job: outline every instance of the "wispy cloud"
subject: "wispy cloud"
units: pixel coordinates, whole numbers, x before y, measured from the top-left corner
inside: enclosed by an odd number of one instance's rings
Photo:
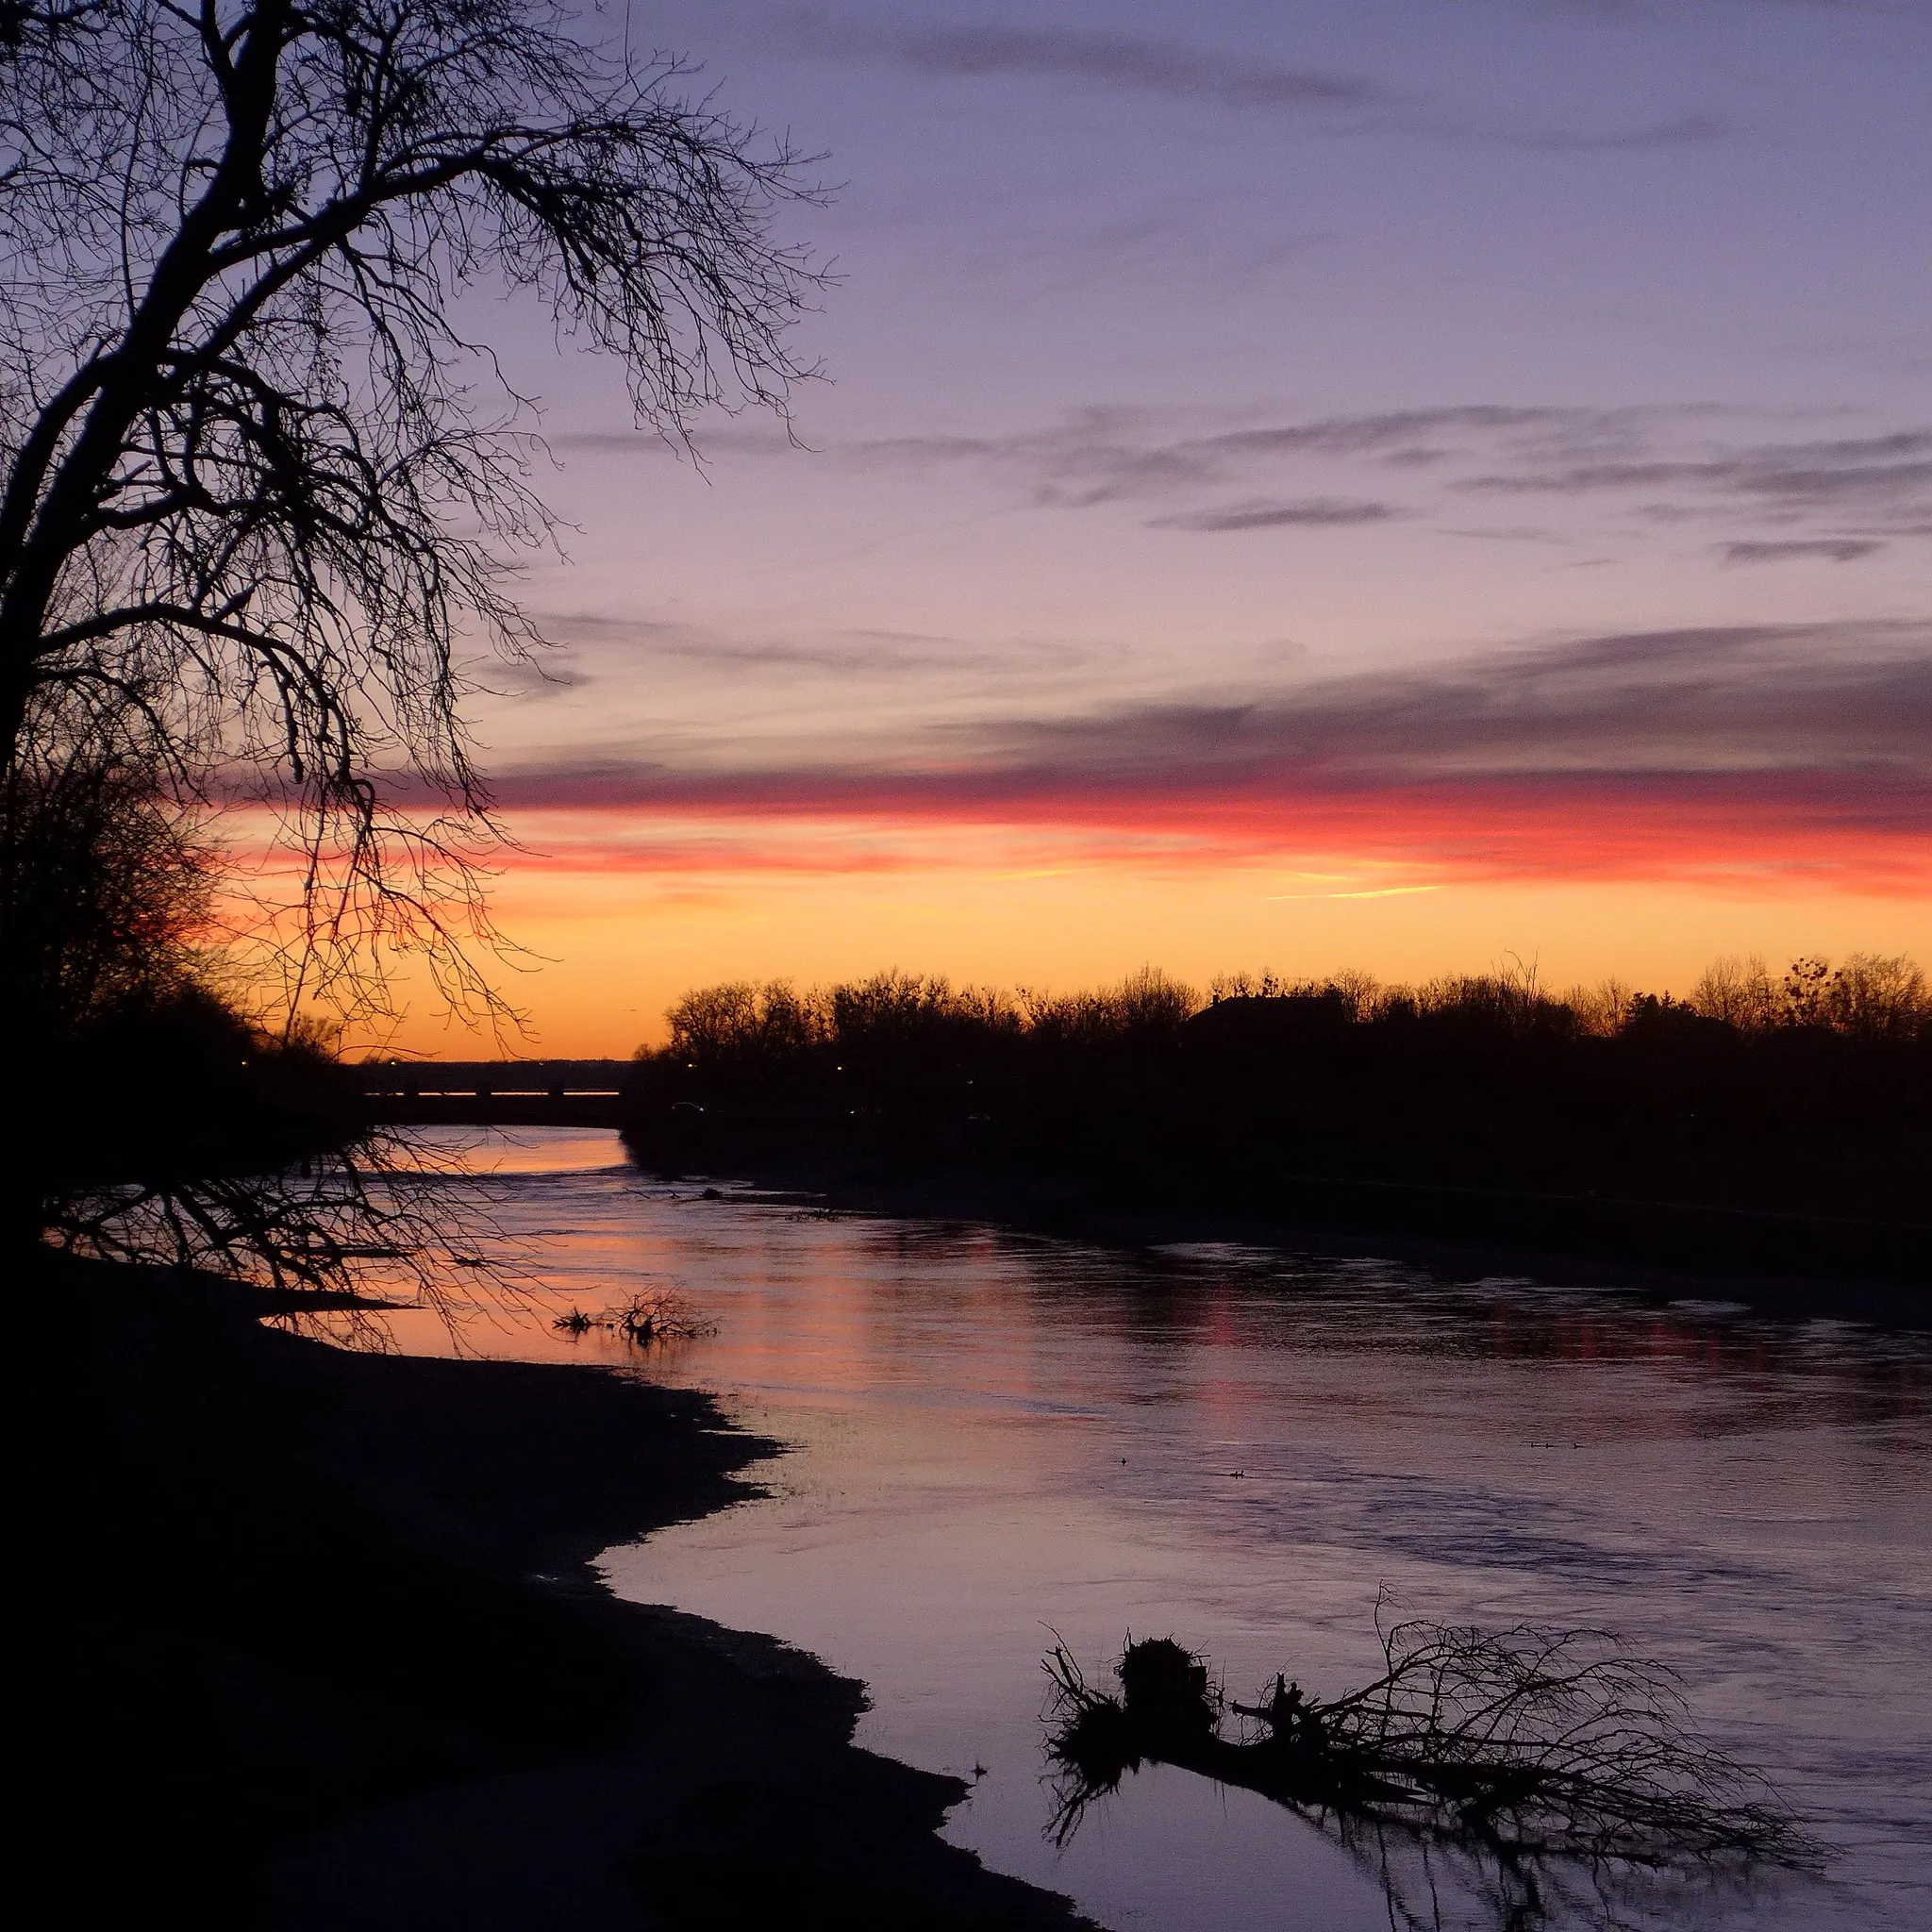
[[[1722,546],[1723,560],[1729,565],[1758,564],[1810,558],[1824,559],[1841,564],[1860,560],[1884,549],[1883,542],[1866,539],[1819,539],[1766,541],[1736,541]]]
[[[912,28],[889,42],[899,63],[934,74],[962,76],[1045,75],[1241,108],[1358,108],[1397,104],[1404,96],[1364,76],[1280,65],[1174,42],[1109,32],[991,25]]]
[[[1381,502],[1320,498],[1288,502],[1257,500],[1149,519],[1149,527],[1217,533],[1299,527],[1328,528],[1384,522],[1401,513],[1391,506]]]
[[[975,436],[913,436],[872,441],[841,451],[844,459],[869,465],[977,468],[1044,508],[1084,509],[1135,503],[1167,503],[1155,526],[1207,531],[1306,524],[1387,521],[1477,497],[1573,499],[1657,525],[1691,517],[1757,516],[1773,525],[1761,537],[1740,534],[1735,561],[1770,560],[1781,553],[1749,546],[1788,542],[1840,546],[1811,555],[1869,555],[1884,539],[1919,533],[1932,515],[1932,429],[1913,427],[1855,437],[1751,437],[1762,422],[1740,408],[1698,403],[1616,409],[1477,403],[1309,418],[1275,418],[1211,427],[1149,409],[1091,408],[1039,428]],[[1319,487],[1343,477],[1372,486],[1357,494]],[[1790,530],[1809,518],[1837,527]],[[1228,502],[1224,491],[1246,485],[1252,493]]]
[[[1160,411],[1096,407],[1074,412],[1058,424],[1003,434],[904,436],[847,446],[845,457],[867,463],[976,465],[1017,479],[1040,504],[1079,508],[1160,496],[1217,484],[1283,462],[1324,459],[1369,459],[1401,470],[1422,470],[1441,463],[1457,452],[1490,447],[1495,439],[1520,436],[1545,439],[1533,445],[1547,457],[1554,438],[1599,437],[1624,424],[1629,412],[1479,404],[1247,423],[1237,426],[1189,430]],[[1617,446],[1627,446],[1627,429],[1622,430]]]
[[[590,683],[590,674],[577,664],[567,650],[540,648],[525,658],[484,658],[465,664],[462,671],[475,691],[496,697],[527,701],[557,697]]]
[[[1234,111],[1317,117],[1330,126],[1487,142],[1550,152],[1628,152],[1707,142],[1726,133],[1719,116],[1694,110],[1634,127],[1595,129],[1522,127],[1458,115],[1432,100],[1367,75],[1286,64],[1258,54],[1117,31],[995,24],[940,24],[893,27],[813,12],[793,17],[784,36],[796,48],[831,58],[881,61],[931,76],[958,79],[1042,79],[1108,89]]]
[[[1397,106],[1407,97],[1364,75],[1291,66],[1178,42],[1108,31],[995,25],[931,25],[892,27],[822,15],[795,17],[786,36],[792,44],[817,54],[880,60],[936,76],[962,78],[1029,77],[1067,80],[1225,108],[1282,111],[1353,110]]]
[[[727,671],[743,670],[859,678],[899,678],[1006,671],[1022,662],[1031,671],[1070,669],[1085,661],[1085,653],[1065,641],[1026,639],[1007,641],[965,639],[939,634],[874,628],[811,633],[738,635],[708,625],[578,612],[553,612],[537,618],[543,635],[560,642],[662,663],[684,663]]]
[[[1481,492],[1583,494],[1678,486],[1783,504],[1807,507],[1889,505],[1924,501],[1932,491],[1932,430],[1916,429],[1863,438],[1759,443],[1696,458],[1667,456],[1521,469],[1460,479],[1457,489]]]

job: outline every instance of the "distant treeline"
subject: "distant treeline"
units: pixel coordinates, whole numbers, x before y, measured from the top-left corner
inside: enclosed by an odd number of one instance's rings
[[[637,1058],[626,1132],[641,1158],[666,1170],[758,1173],[854,1187],[951,1183],[1075,1213],[1203,1216],[1324,1225],[1488,1245],[1580,1250],[1672,1265],[1919,1276],[1932,1260],[1932,992],[1910,958],[1856,955],[1837,963],[1803,958],[1776,975],[1756,958],[1719,960],[1682,1000],[1609,982],[1553,994],[1529,969],[1391,987],[1357,972],[1301,981],[1244,974],[1216,979],[1206,995],[1151,970],[1108,990],[1067,994],[974,988],[897,973],[821,989],[730,984],[691,991],[672,1009],[670,1044]]]

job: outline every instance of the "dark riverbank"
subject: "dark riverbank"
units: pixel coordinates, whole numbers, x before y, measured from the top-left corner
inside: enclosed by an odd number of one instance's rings
[[[42,1923],[81,1924],[185,1915],[200,1925],[426,1927],[1063,1926],[1075,1923],[1060,1901],[989,1873],[932,1834],[965,1788],[853,1747],[863,1688],[772,1641],[610,1598],[589,1565],[598,1550],[744,1495],[743,1469],[776,1446],[727,1429],[708,1399],[584,1369],[355,1354],[261,1328],[237,1298],[199,1282],[35,1257],[18,1273],[11,1398],[25,1447],[19,1555],[28,1612],[18,1735],[36,1772],[24,1843],[68,1842],[82,1819],[95,1855],[38,1875]]]
[[[1108,995],[1033,1008],[891,975],[802,1004],[783,989],[717,989],[675,1009],[673,1044],[638,1061],[625,1092],[625,1139],[641,1162],[658,1171],[769,1176],[902,1211],[920,1199],[947,1198],[957,1212],[1078,1231],[1093,1226],[1270,1230],[1263,1238],[1415,1257],[1437,1253],[1501,1257],[1507,1267],[1633,1270],[1705,1283],[1790,1283],[1824,1307],[1846,1291],[1906,1304],[1932,1284],[1932,1023],[1913,1012],[1843,1026],[1797,1007],[1774,1024],[1736,1024],[1663,999],[1628,1000],[1609,1021],[1499,981],[1460,982],[1424,995],[1337,986],[1191,1003],[1187,991],[1149,978]]]
[[[835,1162],[799,1158],[751,1159],[704,1177],[792,1200],[811,1211],[943,1223],[971,1222],[1123,1251],[1191,1243],[1226,1243],[1341,1258],[1374,1258],[1404,1263],[1454,1278],[1512,1276],[1624,1291],[1658,1304],[1689,1299],[1740,1303],[1778,1317],[1842,1319],[1904,1328],[1932,1327],[1932,1274],[1924,1284],[1868,1277],[1673,1265],[1667,1254],[1649,1263],[1615,1260],[1558,1241],[1542,1246],[1518,1239],[1456,1241],[1404,1235],[1396,1219],[1365,1214],[1357,1224],[1332,1209],[1357,1197],[1335,1189],[1324,1195],[1330,1213],[1295,1219],[1212,1212],[1136,1211],[1125,1203],[1106,1207],[1049,1180],[1027,1185],[956,1172],[897,1180]],[[632,1153],[649,1171],[666,1171],[632,1141]]]

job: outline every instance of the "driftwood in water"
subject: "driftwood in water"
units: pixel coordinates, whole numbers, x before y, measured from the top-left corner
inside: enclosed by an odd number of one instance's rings
[[[662,1289],[634,1293],[621,1308],[599,1316],[587,1315],[575,1306],[553,1321],[553,1328],[577,1339],[592,1329],[609,1330],[638,1347],[647,1347],[654,1343],[692,1339],[716,1334],[716,1324],[700,1317],[675,1290]]]
[[[1414,1621],[1382,1626],[1385,1670],[1367,1687],[1327,1702],[1310,1698],[1282,1676],[1252,1706],[1230,1701],[1211,1681],[1206,1660],[1168,1639],[1128,1643],[1116,1668],[1119,1694],[1092,1688],[1069,1652],[1058,1643],[1045,1663],[1054,1687],[1048,1753],[1062,1775],[1053,1836],[1066,1843],[1088,1805],[1145,1762],[1166,1763],[1258,1792],[1331,1826],[1348,1842],[1364,1826],[1472,1853],[1503,1876],[1515,1905],[1506,1923],[1537,1924],[1546,1889],[1538,1874],[1564,1862],[1601,1874],[1612,1867],[1667,1870],[1757,1863],[1812,1866],[1820,1855],[1760,1778],[1695,1739],[1675,1678],[1665,1667],[1629,1656],[1604,1633],[1521,1626],[1496,1633]]]

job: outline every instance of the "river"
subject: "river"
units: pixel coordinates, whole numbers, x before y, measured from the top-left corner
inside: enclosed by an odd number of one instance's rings
[[[974,1781],[946,1832],[993,1866],[1064,1891],[1118,1932],[1387,1927],[1404,1907],[1476,1927],[1495,1918],[1452,1862],[1395,1869],[1259,1798],[1158,1767],[1133,1775],[1057,1848],[1041,1756],[1042,1656],[1056,1634],[1098,1675],[1130,1634],[1173,1637],[1206,1653],[1243,1697],[1283,1671],[1327,1695],[1375,1674],[1377,1612],[1465,1623],[1595,1625],[1677,1670],[1705,1733],[1765,1772],[1834,1853],[1824,1872],[1627,1897],[1635,1920],[1776,1928],[1932,1925],[1932,1337],[1520,1279],[1465,1280],[1397,1264],[1211,1244],[1124,1253],[973,1225],[821,1215],[720,1182],[721,1199],[638,1174],[611,1134],[536,1129],[463,1139],[480,1173],[453,1191],[520,1247],[530,1278],[524,1318],[479,1307],[457,1328],[461,1346],[488,1354],[612,1361],[658,1380],[718,1391],[734,1419],[793,1446],[763,1470],[764,1498],[604,1557],[614,1591],[788,1639],[872,1688],[861,1743]],[[637,1290],[673,1291],[715,1331],[641,1353],[598,1329],[574,1341],[549,1325],[568,1307],[598,1314]],[[453,1346],[435,1316],[396,1317],[405,1348]]]

